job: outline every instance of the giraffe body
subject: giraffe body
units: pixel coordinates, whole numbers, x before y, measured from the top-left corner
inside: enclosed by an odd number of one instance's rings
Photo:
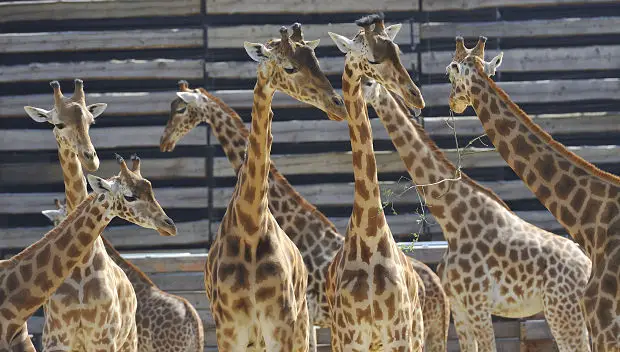
[[[501,54],[489,62],[485,62],[483,53],[485,38],[481,37],[477,46],[481,48],[477,53],[464,47],[462,38],[457,38],[457,48],[453,62],[447,68],[451,83],[450,108],[460,114],[468,105],[472,105],[488,136],[502,157],[542,203],[567,230],[570,235],[584,248],[592,263],[592,274],[585,286],[583,304],[594,351],[620,351],[620,239],[620,178],[600,170],[572,153],[537,126],[489,77],[501,62]],[[563,261],[572,259],[564,256]]]
[[[371,15],[355,22],[362,28],[353,40],[331,33],[331,37],[346,55],[342,84],[346,107],[349,115],[348,121],[352,152],[355,186],[353,211],[348,225],[344,244],[329,267],[327,294],[332,320],[332,350],[337,351],[422,351],[424,344],[424,328],[421,303],[418,294],[420,290],[420,279],[411,262],[396,245],[382,210],[372,139],[372,134],[366,106],[362,93],[361,80],[363,76],[373,76],[406,98],[408,103],[417,108],[424,108],[424,102],[419,91],[400,62],[396,45],[392,40],[401,26],[384,27],[382,15]]]
[[[120,174],[107,181],[89,174],[89,181],[95,192],[89,196],[63,221],[40,240],[9,260],[0,261],[0,287],[7,288],[6,299],[0,300],[0,311],[2,315],[0,322],[0,350],[21,351],[34,351],[30,343],[24,344],[27,334],[24,323],[49,297],[60,286],[66,284],[65,279],[89,252],[90,248],[113,217],[118,216],[141,226],[154,229],[172,235],[176,234],[176,228],[156,201],[149,183],[128,169],[123,161]],[[126,350],[127,346],[114,347],[114,341],[102,341],[94,350],[106,351],[115,350]],[[143,199],[129,203],[124,197],[123,191],[130,194],[144,191]]]
[[[304,42],[299,24],[294,24],[291,38],[284,26],[280,31],[281,39],[262,44],[244,43],[247,53],[259,63],[252,113],[252,126],[248,139],[247,153],[240,168],[236,187],[209,254],[205,269],[205,286],[217,328],[218,348],[226,351],[246,350],[250,345],[271,351],[307,351],[309,346],[309,316],[306,298],[308,274],[300,252],[279,226],[268,205],[268,175],[270,170],[271,130],[271,100],[276,90],[280,90],[299,100],[307,102],[321,108],[334,118],[342,118],[347,115],[343,103],[319,67],[313,49],[319,42]]]
[[[106,238],[101,237],[107,253],[114,262],[125,272],[135,291],[137,303],[136,310],[136,329],[139,352],[174,351],[204,351],[204,332],[202,322],[195,308],[184,298],[164,292],[157,287],[143,272],[121,256]],[[56,209],[41,211],[56,227],[66,216],[66,205],[55,199]]]

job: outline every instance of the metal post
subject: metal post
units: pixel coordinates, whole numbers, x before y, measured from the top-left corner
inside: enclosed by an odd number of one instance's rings
[[[207,244],[207,249],[209,249],[213,241],[213,235],[211,227],[211,223],[213,219],[213,189],[215,185],[213,174],[214,154],[213,146],[211,144],[211,128],[207,123],[206,134],[205,159],[205,173],[207,192],[207,218],[208,228],[207,233],[208,237]],[[207,15],[206,0],[201,0],[201,20],[203,32],[203,49],[204,47],[202,69],[203,67],[203,86],[207,86],[209,78],[205,63],[209,60],[208,37],[208,24]]]

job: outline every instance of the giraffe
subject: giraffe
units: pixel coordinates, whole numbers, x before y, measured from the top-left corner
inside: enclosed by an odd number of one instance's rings
[[[134,289],[137,301],[136,320],[139,352],[184,351],[191,351],[202,352],[204,348],[204,331],[202,321],[196,310],[185,298],[164,292],[157,287],[147,275],[129,261],[122,257],[119,253],[106,238],[101,237],[108,255],[126,274]],[[67,215],[66,204],[55,198],[56,209],[41,211],[56,227]],[[133,157],[134,163],[139,162],[139,158]],[[140,169],[134,165],[132,169]]]
[[[542,230],[518,218],[496,194],[480,185],[456,168],[446,157],[417,122],[411,120],[406,107],[374,80],[367,80],[364,93],[389,133],[413,181],[418,185],[429,185],[417,188],[442,229],[449,247],[438,269],[444,287],[450,299],[461,351],[496,351],[491,315],[510,317],[526,317],[544,311],[560,351],[589,351],[586,325],[579,303],[584,294],[584,288],[591,271],[591,262],[575,242]]]
[[[112,261],[106,253],[102,240],[98,237],[72,273],[44,305],[45,321],[43,332],[43,345],[45,350],[69,349],[78,350],[89,350],[89,346],[95,346],[110,340],[114,349],[135,351],[137,343],[135,318],[136,300],[134,291],[124,272]],[[106,108],[107,104],[95,104],[86,106],[83,82],[76,78],[74,94],[69,98],[64,97],[57,81],[50,82],[54,92],[54,108],[49,111],[43,109],[26,106],[25,111],[37,122],[47,122],[54,125],[53,131],[57,141],[59,158],[62,168],[68,211],[70,212],[87,197],[86,180],[81,166],[92,172],[99,167],[99,160],[88,133],[91,124]],[[97,319],[99,323],[94,324],[93,319]],[[160,235],[170,235],[166,231]]]
[[[308,280],[307,299],[311,326],[330,328],[329,309],[325,292],[325,284],[327,267],[345,240],[330,220],[298,193],[294,189],[271,161],[269,180],[269,193],[268,197],[269,207],[279,225],[291,239],[300,251],[308,271]],[[244,155],[249,133],[238,114],[222,101],[202,88],[190,89],[186,81],[180,80],[178,96],[171,104],[170,116],[160,140],[161,151],[172,151],[180,139],[200,123],[205,122],[211,126],[234,170],[239,170]],[[437,318],[437,312],[431,307],[440,307],[445,297],[439,278],[423,263],[411,258],[426,290],[426,298],[423,302],[423,320],[431,321]],[[310,340],[310,351],[316,351],[316,334],[311,331]],[[430,335],[426,342],[427,348],[438,345]]]
[[[361,88],[361,80],[364,75],[374,77],[404,98],[411,107],[424,108],[423,98],[400,61],[397,47],[393,40],[401,25],[385,27],[382,14],[373,14],[357,20],[356,24],[362,28],[352,40],[334,33],[328,33],[342,52],[346,54],[342,85],[346,108],[349,114],[347,121],[349,126],[355,183],[353,211],[348,224],[343,247],[339,250],[328,269],[327,294],[332,320],[332,351],[422,351],[424,343],[424,330],[419,292],[420,279],[407,257],[396,245],[383,213],[372,141],[372,134],[366,106]]]
[[[329,311],[325,294],[325,275],[328,266],[345,239],[330,220],[298,193],[288,181],[277,169],[271,161],[268,179],[269,185],[268,206],[280,227],[299,249],[308,272],[308,280],[306,292],[310,326],[330,328]],[[241,167],[245,152],[249,133],[238,114],[221,100],[201,88],[190,90],[186,81],[180,81],[178,96],[171,104],[170,118],[162,135],[160,145],[161,151],[172,151],[179,140],[192,129],[203,121],[210,124],[234,170],[238,171]],[[310,332],[309,351],[316,352],[316,334],[313,327]],[[294,31],[299,27],[293,26]]]
[[[268,206],[268,175],[270,170],[271,130],[271,102],[275,91],[279,90],[299,100],[315,106],[326,112],[333,119],[342,119],[347,115],[343,100],[335,91],[320,68],[314,52],[319,40],[304,41],[301,31],[301,25],[295,24],[290,38],[286,27],[280,28],[280,39],[261,44],[245,42],[244,46],[249,56],[259,63],[252,112],[252,127],[248,137],[246,155],[239,169],[236,187],[208,256],[205,268],[205,285],[217,329],[218,348],[227,351],[245,351],[248,345],[264,346],[267,351],[307,351],[309,347],[309,317],[306,295],[308,273],[300,253],[278,224]]]
[[[65,279],[90,251],[92,245],[112,219],[117,216],[143,227],[154,229],[172,235],[176,235],[176,227],[156,201],[149,182],[133,172],[121,161],[120,174],[107,180],[89,174],[88,180],[94,191],[69,214],[67,218],[42,238],[12,258],[0,262],[0,351],[35,351],[28,337],[25,321],[64,283]],[[88,350],[116,351],[115,342],[107,337],[98,341],[90,341]],[[103,265],[103,257],[99,256],[95,258],[97,265]],[[123,305],[122,309],[132,309]],[[139,198],[131,199],[134,194]],[[93,286],[85,289],[92,290]],[[89,317],[96,320],[96,316]]]
[[[592,274],[585,288],[583,305],[594,351],[620,351],[620,177],[604,172],[568,150],[532,121],[489,76],[501,64],[502,54],[488,62],[484,61],[484,45],[487,38],[481,37],[473,50],[466,49],[462,37],[457,37],[454,59],[446,68],[452,87],[449,99],[450,108],[457,113],[461,113],[471,104],[482,123],[487,135],[502,157],[540,201],[563,226],[576,242],[583,246],[593,265]]]

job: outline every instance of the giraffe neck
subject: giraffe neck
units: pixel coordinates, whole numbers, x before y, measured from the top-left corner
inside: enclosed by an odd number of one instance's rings
[[[101,236],[105,249],[109,257],[124,271],[132,285],[137,293],[143,289],[147,289],[156,286],[148,276],[133,264],[121,256],[121,255],[105,237]]]
[[[485,74],[481,63],[476,61],[473,68],[472,87],[470,91],[472,104],[489,138],[502,157],[540,201],[567,230],[572,237],[590,253],[605,241],[597,241],[593,228],[606,223],[613,214],[601,214],[614,207],[608,205],[609,201],[617,201],[620,190],[620,178],[600,170],[566,149],[563,145],[555,141],[509,98],[507,94],[500,88]]]
[[[87,197],[87,191],[86,180],[79,160],[77,154],[76,154],[67,148],[63,147],[61,143],[58,143],[59,148],[58,153],[63,175],[63,178],[65,189],[67,213],[69,213]]]
[[[90,250],[91,246],[111,220],[111,207],[113,203],[104,195],[97,196],[93,194],[88,197],[56,227],[39,240],[14,257],[2,264],[3,287],[8,287],[9,298],[0,302],[0,319],[7,314],[5,309],[16,317],[9,319],[20,325],[24,323],[39,307],[45,303],[64,281],[69,274]]]
[[[69,213],[88,196],[86,180],[82,167],[77,155],[67,148],[63,147],[61,143],[58,143],[59,147],[58,153],[63,175],[65,190],[67,214]],[[77,267],[82,267],[92,262],[92,258],[97,254],[105,251],[101,240],[97,238],[84,257],[82,262]]]
[[[246,150],[247,140],[249,133],[242,120],[236,112],[218,98],[210,94],[205,90],[200,87],[199,91],[213,102],[218,105],[220,109],[216,112],[211,111],[205,107],[201,108],[200,117],[200,121],[208,123],[212,128],[214,134],[218,140],[227,158],[232,165],[234,170],[238,171],[243,162],[244,156]]]
[[[458,194],[466,194],[481,193],[507,209],[509,208],[496,194],[476,183],[463,173],[458,173],[456,168],[436,145],[422,127],[410,115],[407,108],[402,104],[383,86],[379,86],[378,91],[371,102],[388,133],[404,163],[410,176],[416,185],[430,185],[423,187],[418,187],[418,191],[425,201],[430,211],[441,226],[445,228],[452,218],[445,210],[451,208],[454,197],[446,196],[449,191]],[[450,235],[449,231],[443,231],[446,238]]]
[[[349,224],[348,231],[358,233],[362,238],[375,237],[380,233],[379,228],[385,225],[385,216],[383,212],[378,181],[371,128],[366,105],[361,90],[361,76],[357,75],[353,69],[346,64],[342,79],[342,86],[345,104],[349,115],[348,122],[352,153],[355,189],[353,211]]]
[[[272,142],[271,125],[273,114],[271,107],[272,98],[275,91],[268,86],[266,78],[262,76],[262,72],[259,70],[257,82],[254,89],[254,99],[252,111],[252,123],[247,146],[246,155],[239,173],[233,203],[236,211],[237,223],[242,226],[245,234],[250,235],[258,234],[265,222],[268,210],[268,177],[270,166],[270,155]]]

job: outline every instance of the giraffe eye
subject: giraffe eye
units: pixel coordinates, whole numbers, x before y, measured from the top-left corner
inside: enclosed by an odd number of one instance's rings
[[[134,196],[130,196],[124,195],[125,200],[128,202],[132,202],[138,199]]]
[[[299,70],[294,67],[290,68],[286,68],[286,66],[284,69],[286,73],[291,74],[295,73]]]
[[[184,113],[186,111],[187,107],[182,107],[178,109],[177,108],[177,113]]]
[[[59,130],[64,128],[65,126],[66,125],[62,123],[59,123],[54,125],[58,130],[59,128]]]
[[[377,65],[381,63],[379,62],[368,60],[369,63],[373,65]]]

